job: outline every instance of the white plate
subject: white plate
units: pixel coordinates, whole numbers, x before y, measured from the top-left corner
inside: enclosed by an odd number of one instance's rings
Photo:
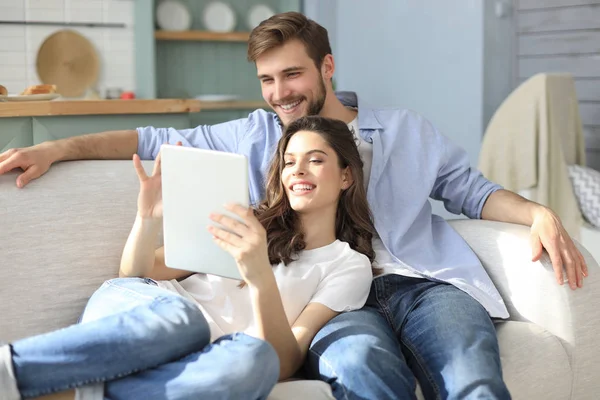
[[[252,30],[257,26],[263,21],[269,18],[275,14],[274,10],[266,5],[262,4],[258,4],[250,8],[247,18],[247,24],[249,29]]]
[[[49,94],[43,94],[21,95],[11,94],[4,96],[0,95],[0,101],[38,101],[53,100],[61,96],[57,93],[51,93]]]
[[[209,31],[218,32],[229,32],[233,31],[236,25],[236,16],[232,8],[226,3],[215,1],[206,5],[203,12],[203,19],[204,25]]]
[[[178,1],[171,0],[167,0],[160,3],[157,8],[156,13],[157,24],[162,30],[173,31],[181,31],[190,30],[192,23],[192,18],[190,12],[184,4]]]
[[[237,100],[241,97],[237,95],[232,95],[212,94],[208,94],[206,95],[201,95],[194,97],[198,100],[203,101],[232,101]]]

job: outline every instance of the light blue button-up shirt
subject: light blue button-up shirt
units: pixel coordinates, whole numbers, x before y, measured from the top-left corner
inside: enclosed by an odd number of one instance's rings
[[[378,235],[395,260],[401,262],[427,278],[452,284],[469,294],[483,305],[492,317],[508,318],[508,312],[500,295],[476,256],[466,243],[443,218],[433,214],[428,198],[442,200],[447,210],[457,214],[463,213],[470,218],[481,218],[482,207],[489,195],[502,187],[485,179],[480,172],[471,168],[466,152],[436,130],[425,118],[414,112],[402,109],[373,109],[359,102],[353,92],[341,92],[336,95],[345,106],[358,107],[358,121],[361,138],[373,145],[373,159],[367,194]],[[154,159],[165,142],[173,144],[179,141],[188,146],[239,153],[248,157],[250,168],[249,186],[251,203],[256,204],[263,198],[265,175],[283,129],[275,113],[257,109],[245,118],[210,126],[204,126],[183,130],[150,127],[138,128],[138,153],[142,159]]]

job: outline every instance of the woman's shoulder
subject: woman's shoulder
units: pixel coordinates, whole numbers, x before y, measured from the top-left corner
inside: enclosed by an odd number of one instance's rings
[[[328,270],[339,268],[347,268],[352,266],[359,267],[371,268],[371,263],[367,256],[351,248],[349,243],[339,240],[319,249],[309,250],[301,252],[298,261],[304,261],[308,264],[312,264]]]

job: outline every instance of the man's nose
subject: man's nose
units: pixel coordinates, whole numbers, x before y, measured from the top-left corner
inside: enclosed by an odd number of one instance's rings
[[[275,95],[278,100],[278,101],[285,100],[288,95],[289,94],[285,83],[280,81],[275,83]]]

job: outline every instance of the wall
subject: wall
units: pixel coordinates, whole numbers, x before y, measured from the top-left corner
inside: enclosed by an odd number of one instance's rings
[[[492,114],[512,89],[511,61],[512,41],[512,18],[510,13],[502,19],[495,15],[495,0],[463,0],[456,2],[433,0],[376,0],[367,2],[359,0],[334,1],[335,5],[322,6],[318,0],[305,0],[305,12],[312,18],[326,27],[336,42],[333,50],[336,61],[338,90],[356,90],[361,98],[376,106],[403,107],[413,109],[430,119],[438,129],[467,151],[472,165],[477,164],[482,135]],[[445,217],[456,217],[444,211],[440,203],[434,202],[434,211]]]
[[[512,91],[514,87],[515,76],[513,63],[514,59],[513,55],[515,50],[514,29],[515,22],[514,11],[511,0],[483,0],[484,8],[484,49],[483,118],[483,127],[486,128],[495,111]]]
[[[579,106],[586,139],[588,165],[600,171],[600,0],[516,0],[517,8],[517,59],[518,77],[517,84],[540,72],[570,72],[574,77],[579,100]]]
[[[101,70],[97,88],[103,96],[107,87],[115,87],[127,90],[135,90],[134,69],[133,0],[0,0],[0,20],[11,21],[33,21],[107,23],[126,23],[126,28],[112,28],[82,27],[72,28],[56,26],[9,25],[0,23],[0,83],[8,88],[10,93],[19,93],[28,85],[40,83],[35,66],[37,53],[44,40],[53,33],[62,29],[74,29],[90,40],[98,52],[101,64]]]

